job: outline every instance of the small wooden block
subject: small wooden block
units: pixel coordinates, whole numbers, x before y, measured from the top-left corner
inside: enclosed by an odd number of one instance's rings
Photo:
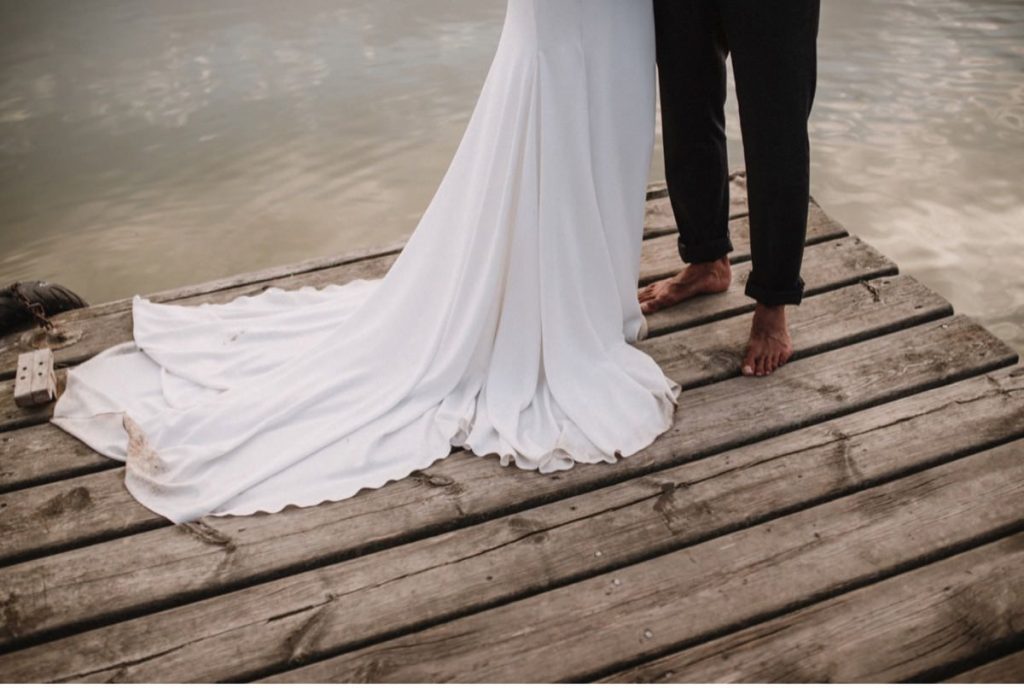
[[[34,350],[20,355],[18,360],[14,394],[16,405],[22,407],[40,405],[52,402],[56,397],[56,378],[54,370],[54,359],[52,350],[48,348]]]

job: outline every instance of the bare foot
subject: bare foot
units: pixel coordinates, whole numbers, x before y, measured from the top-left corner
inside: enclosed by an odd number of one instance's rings
[[[762,376],[770,374],[779,367],[787,362],[793,353],[792,343],[788,330],[784,305],[769,306],[758,303],[754,312],[750,338],[741,368],[742,375],[751,376]]]
[[[700,294],[724,292],[731,284],[731,269],[728,257],[724,257],[715,261],[688,265],[674,276],[653,282],[640,289],[638,294],[642,312],[647,315],[663,309]]]

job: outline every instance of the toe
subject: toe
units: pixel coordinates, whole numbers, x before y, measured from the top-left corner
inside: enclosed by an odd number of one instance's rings
[[[753,357],[748,350],[741,364],[741,373],[745,376],[751,376],[755,374],[755,362]]]
[[[664,294],[657,294],[652,296],[646,303],[650,309],[647,313],[652,313],[660,310],[671,304],[670,301]]]

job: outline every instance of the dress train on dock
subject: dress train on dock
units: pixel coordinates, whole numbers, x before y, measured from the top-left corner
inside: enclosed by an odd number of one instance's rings
[[[510,0],[497,51],[462,141],[430,205],[384,278],[287,291],[275,288],[226,303],[183,306],[133,298],[134,341],[112,347],[72,370],[51,421],[108,457],[126,462],[126,487],[143,505],[177,523],[212,515],[241,515],[343,499],[429,466],[461,445],[479,456],[496,454],[502,464],[546,472],[568,469],[576,462],[612,462],[639,451],[670,427],[680,389],[651,357],[632,346],[646,328],[637,299],[646,184],[652,149],[655,113],[653,16],[650,0]]]

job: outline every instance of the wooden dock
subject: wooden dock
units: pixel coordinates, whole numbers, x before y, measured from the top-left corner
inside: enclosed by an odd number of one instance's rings
[[[343,501],[268,515],[216,518],[175,526],[138,504],[123,487],[124,469],[47,423],[49,408],[30,411],[13,406],[13,370],[19,352],[50,345],[60,366],[71,366],[131,336],[130,299],[58,316],[59,336],[34,330],[0,339],[0,679],[9,682],[217,682],[221,681],[322,682],[743,682],[1024,681],[1024,368],[1013,350],[833,221],[812,203],[804,267],[808,298],[790,313],[796,357],[770,378],[743,378],[737,373],[753,303],[741,293],[750,261],[742,175],[734,179],[734,286],[726,293],[697,299],[649,318],[651,337],[640,344],[684,387],[674,427],[646,450],[614,465],[584,465],[543,476],[459,452],[412,477]],[[397,248],[267,270],[151,296],[176,303],[223,302],[273,286],[292,288],[382,276],[397,254]],[[651,187],[642,274],[645,282],[679,269],[672,215],[663,188]]]

